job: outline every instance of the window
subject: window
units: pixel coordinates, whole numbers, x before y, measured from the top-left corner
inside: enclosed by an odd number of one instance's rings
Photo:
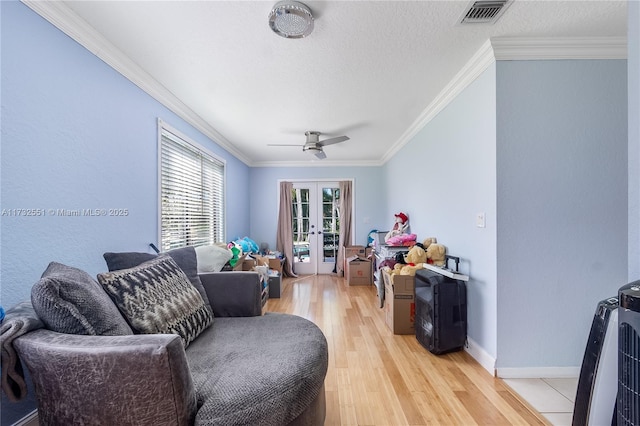
[[[160,120],[158,126],[159,131],[160,233],[161,252],[185,246],[197,246],[225,242],[224,229],[224,189],[225,163],[172,129]]]

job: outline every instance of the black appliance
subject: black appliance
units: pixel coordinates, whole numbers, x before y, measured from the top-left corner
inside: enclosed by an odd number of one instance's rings
[[[575,400],[572,426],[583,426],[587,425],[596,426],[615,425],[618,364],[618,297],[611,297],[598,303],[593,319],[582,363]]]
[[[640,279],[624,286],[619,289],[618,342],[618,378],[617,409],[617,424],[621,426],[634,425],[640,425],[640,302]]]
[[[416,338],[426,349],[435,354],[450,352],[462,349],[466,343],[467,323],[466,285],[463,281],[451,278],[432,270],[423,269],[416,272],[415,281],[416,308],[415,315],[415,326]]]

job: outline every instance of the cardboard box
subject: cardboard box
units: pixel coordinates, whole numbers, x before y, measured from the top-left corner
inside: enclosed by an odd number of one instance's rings
[[[232,267],[230,263],[230,261],[225,264],[222,269],[222,271],[241,271],[243,270],[244,262],[246,256],[247,255],[243,254],[237,260],[234,266]]]
[[[387,324],[394,334],[401,335],[411,335],[415,334],[415,295],[405,294],[393,294],[392,292],[393,303],[388,303],[390,311],[388,317]],[[384,306],[387,306],[386,301]]]
[[[359,285],[372,285],[371,265],[371,261],[357,256],[352,256],[346,260],[345,277],[347,280],[348,285],[352,286]]]
[[[242,262],[242,266],[241,270],[244,271],[251,271],[255,265],[255,260],[253,259],[246,259]]]
[[[278,271],[280,275],[282,275],[283,269],[284,259],[276,258],[265,258],[269,261],[268,262],[269,269],[272,269]]]
[[[365,246],[359,245],[353,246],[343,246],[343,256],[342,260],[343,264],[343,269],[345,272],[345,278],[347,271],[347,259],[352,257],[357,256],[361,258],[366,258],[365,251],[366,253]]]
[[[398,274],[391,276],[391,282],[393,286],[394,293],[399,294],[415,294],[415,276],[405,275],[396,275]]]
[[[243,262],[242,271],[251,271],[256,266],[269,266],[269,259],[260,255],[252,254],[247,255]]]
[[[395,334],[402,335],[408,335],[415,334],[415,277],[411,276],[395,275],[391,276],[386,270],[382,272],[385,289],[385,301],[384,305],[385,321],[390,330]]]
[[[357,256],[364,258],[366,257],[366,250],[365,246],[360,245],[356,245],[354,246],[343,246],[343,250],[345,259],[350,257]]]

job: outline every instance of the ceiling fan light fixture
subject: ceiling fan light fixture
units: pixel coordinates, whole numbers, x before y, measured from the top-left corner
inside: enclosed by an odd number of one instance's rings
[[[348,136],[340,136],[327,139],[320,141],[319,138],[321,132],[315,131],[305,131],[306,139],[306,143],[303,145],[279,144],[267,144],[270,146],[301,146],[303,153],[314,156],[320,160],[327,158],[327,157],[323,149],[324,146],[332,145],[346,141],[350,139]]]
[[[321,160],[326,158],[326,155],[323,150],[321,146],[310,144],[306,144],[303,148],[303,152],[305,153],[313,159],[317,159]]]
[[[314,146],[305,146],[304,148],[303,146],[303,151],[309,158],[310,156],[312,160],[321,160],[326,158],[326,155],[323,150],[322,147]]]
[[[303,152],[305,152],[311,155],[315,155],[317,152],[322,151],[322,148],[317,146],[311,145],[306,145],[304,146],[303,147]]]
[[[314,27],[314,19],[309,8],[302,3],[295,1],[285,1],[277,2],[269,14],[269,24],[271,29],[280,36],[287,38],[302,38],[308,36],[312,31]]]

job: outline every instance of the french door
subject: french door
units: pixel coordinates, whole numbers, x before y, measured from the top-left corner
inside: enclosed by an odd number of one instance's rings
[[[292,219],[294,258],[294,270],[296,274],[328,274],[334,272],[338,252],[340,225],[340,214],[339,210],[340,194],[338,182],[294,182],[292,192]]]

